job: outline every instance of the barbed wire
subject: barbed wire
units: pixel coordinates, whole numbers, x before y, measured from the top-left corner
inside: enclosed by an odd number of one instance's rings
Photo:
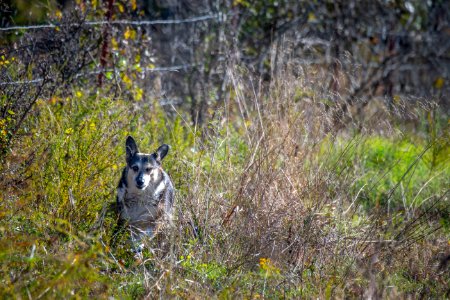
[[[215,19],[220,20],[224,19],[225,14],[220,13],[218,14],[213,14],[195,17],[185,19],[171,20],[145,20],[137,21],[129,20],[95,21],[86,21],[81,23],[61,24],[51,24],[32,25],[26,26],[16,26],[6,27],[0,28],[0,31],[29,30],[37,29],[56,28],[62,26],[78,26],[85,25],[89,26],[110,25],[131,25],[135,26],[158,25],[180,24],[187,23],[192,23],[211,20]]]
[[[31,84],[38,83],[43,81],[45,79],[41,78],[37,78],[39,79],[30,80],[26,80],[10,82],[0,82],[0,86],[9,85],[14,85]]]
[[[176,72],[199,66],[199,64],[185,64],[183,65],[177,65],[165,67],[146,68],[142,68],[142,70],[138,72],[142,74],[144,73],[163,72]],[[45,80],[53,80],[57,78],[48,77],[46,78],[38,78],[30,80],[26,80],[5,82],[0,82],[0,86],[13,85],[20,85],[41,83]],[[114,68],[115,69],[109,69],[97,70],[86,72],[76,74],[72,77],[77,78],[86,77],[92,75],[97,75],[101,73],[114,73],[116,74],[127,70]]]

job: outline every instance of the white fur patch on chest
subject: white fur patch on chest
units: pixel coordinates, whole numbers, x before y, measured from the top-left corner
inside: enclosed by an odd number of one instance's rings
[[[151,171],[151,176],[153,180],[153,182],[157,182],[159,179],[161,175],[161,171],[158,169],[156,168]]]
[[[154,193],[153,191],[154,197],[155,199],[159,199],[160,196],[163,191],[165,190],[166,186],[165,182],[162,179],[158,186],[154,189]]]

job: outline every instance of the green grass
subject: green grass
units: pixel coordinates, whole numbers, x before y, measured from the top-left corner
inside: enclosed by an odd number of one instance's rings
[[[366,138],[358,147],[354,157],[349,160],[351,164],[360,177],[355,186],[355,190],[361,190],[361,198],[367,208],[375,206],[385,206],[389,205],[394,209],[414,209],[419,207],[439,190],[444,191],[445,187],[450,185],[450,171],[448,159],[449,155],[448,148],[443,148],[439,153],[433,152],[433,145],[423,139],[415,137],[405,138],[386,138],[378,136]],[[436,143],[442,142],[443,139],[436,141]]]

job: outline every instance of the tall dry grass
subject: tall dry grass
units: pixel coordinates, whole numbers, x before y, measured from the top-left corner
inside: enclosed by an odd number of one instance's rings
[[[263,88],[264,84],[251,76],[249,70],[231,69],[228,74],[232,87],[231,97],[215,113],[214,119],[202,135],[194,141],[194,151],[201,153],[197,160],[185,161],[182,181],[188,184],[177,200],[178,221],[176,230],[169,231],[165,246],[170,248],[161,257],[155,256],[151,259],[163,272],[156,282],[152,278],[146,287],[150,297],[163,296],[199,297],[208,296],[286,298],[297,297],[402,297],[406,295],[438,295],[446,291],[438,282],[428,289],[423,285],[430,282],[430,278],[442,282],[448,274],[436,272],[439,254],[446,246],[438,220],[448,211],[447,191],[442,184],[439,190],[433,191],[428,203],[420,203],[412,214],[405,214],[405,206],[377,204],[374,198],[367,208],[360,197],[368,190],[377,189],[377,184],[390,169],[385,170],[366,185],[357,185],[363,175],[357,162],[368,137],[388,128],[389,118],[379,122],[379,128],[359,128],[358,132],[334,130],[332,125],[335,112],[327,109],[312,87],[287,71],[278,75],[268,88]],[[417,277],[417,285],[403,286],[403,275]],[[422,157],[418,156],[403,174],[405,179]],[[400,186],[393,184],[391,192],[384,201],[394,203],[394,192]],[[143,267],[144,274],[151,271]],[[431,148],[425,147],[424,154]]]

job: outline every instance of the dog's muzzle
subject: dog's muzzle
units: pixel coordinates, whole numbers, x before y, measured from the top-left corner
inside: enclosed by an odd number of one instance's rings
[[[144,188],[144,185],[145,183],[143,178],[137,178],[136,180],[136,184],[137,188],[142,189]]]

